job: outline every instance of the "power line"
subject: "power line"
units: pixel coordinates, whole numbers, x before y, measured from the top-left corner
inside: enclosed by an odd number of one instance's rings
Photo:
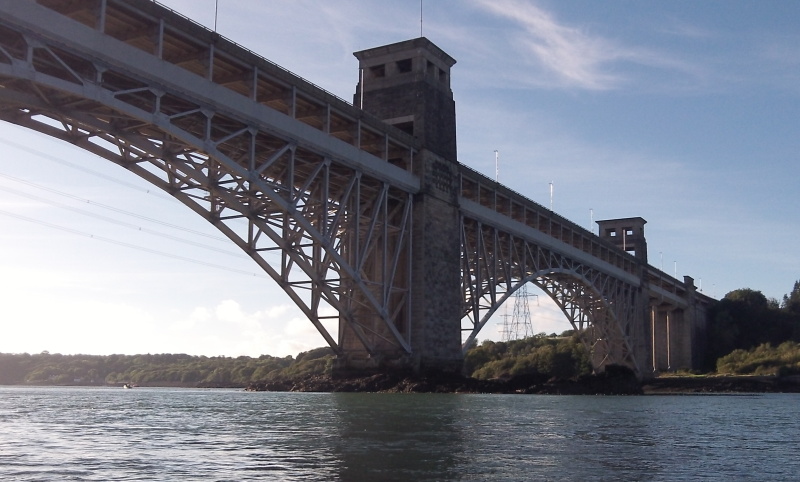
[[[166,257],[177,260],[185,261],[214,268],[255,277],[263,278],[267,278],[266,275],[250,272],[187,257],[172,254],[156,250],[95,235],[67,227],[54,224],[3,210],[0,210],[0,214],[2,214],[22,220],[77,235],[141,251]]]
[[[255,277],[266,278],[266,275],[246,271],[140,246],[103,237],[2,210],[1,214],[62,231],[149,253]],[[217,241],[228,242],[227,238],[217,236],[125,210],[34,183],[8,174],[0,173],[1,177],[56,195],[132,217]],[[139,231],[232,256],[248,258],[244,255],[235,253],[142,227],[104,216],[31,194],[5,187],[0,187],[7,192],[30,198],[111,223],[139,230]],[[156,190],[143,189],[139,186],[95,171],[3,138],[0,141],[38,157],[105,179],[132,189],[162,198],[173,200],[173,198]]]
[[[122,214],[183,231],[196,235],[220,241],[227,241],[227,239],[200,231],[184,227],[139,214],[128,211],[109,205],[97,202],[48,187],[42,186],[32,182],[6,174],[0,172],[0,177],[8,179],[54,194],[72,199],[87,204],[116,212]]]
[[[73,207],[37,196],[5,187],[0,187],[4,191],[41,202],[80,214],[98,219],[109,223],[118,225],[132,229],[141,232],[180,242],[186,244],[228,255],[243,258],[249,258],[245,255],[240,253],[236,253],[175,236],[122,221],[85,210],[79,208]]]
[[[147,189],[133,183],[128,182],[112,176],[107,175],[97,171],[51,155],[46,153],[15,142],[5,138],[0,138],[0,142],[4,143],[29,153],[46,160],[66,166],[72,169],[84,172],[92,175],[138,191],[164,199],[174,200],[174,198],[158,189]]]

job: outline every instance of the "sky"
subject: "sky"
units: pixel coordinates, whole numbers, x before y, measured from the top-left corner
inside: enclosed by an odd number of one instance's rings
[[[439,0],[417,1],[220,0],[215,20],[215,0],[163,0],[163,4],[218,32],[344,99],[352,100],[359,73],[354,52],[423,35],[457,60],[451,72],[457,115],[458,161],[502,183],[596,233],[595,220],[640,216],[646,219],[649,263],[680,279],[689,274],[704,294],[718,298],[735,289],[750,288],[780,300],[800,277],[800,7],[796,0],[742,1]],[[56,139],[0,122],[0,352],[84,354],[184,353],[211,356],[291,356],[326,343],[273,281],[217,231],[183,205],[118,166]],[[528,301],[533,332],[560,333],[571,326],[545,295],[530,287]],[[478,339],[500,339],[504,315],[513,313],[510,301],[480,333]]]

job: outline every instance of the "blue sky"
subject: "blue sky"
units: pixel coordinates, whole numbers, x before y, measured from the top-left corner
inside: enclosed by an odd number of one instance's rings
[[[365,0],[252,2],[219,0],[218,32],[349,101],[357,83],[357,62],[351,52],[417,37],[421,32],[458,61],[451,73],[457,112],[459,161],[491,177],[495,174],[495,149],[499,152],[499,181],[548,207],[552,181],[554,211],[588,228],[591,220],[638,216],[645,217],[650,263],[672,274],[692,276],[706,295],[721,297],[731,290],[748,287],[780,299],[800,277],[800,181],[800,3],[793,1],[619,1],[427,0],[421,7],[418,1],[377,2]],[[181,352],[198,355],[290,355],[325,343],[269,278],[189,210],[122,169],[62,142],[3,123],[0,135],[0,352],[127,353]],[[541,295],[531,304],[534,332],[561,332],[570,326]],[[208,27],[214,26],[214,0],[170,0],[163,3]],[[490,323],[478,339],[498,338],[498,325]]]

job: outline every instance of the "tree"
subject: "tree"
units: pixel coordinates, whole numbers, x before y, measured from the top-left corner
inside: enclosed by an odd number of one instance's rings
[[[800,341],[800,282],[796,282],[791,293],[783,297],[783,302],[779,304],[774,300],[767,299],[761,292],[747,288],[736,290],[729,293],[709,311],[708,340],[705,367],[710,370],[716,367],[718,359],[736,350],[748,350],[759,345],[767,343],[776,346],[788,340]]]
[[[503,378],[532,375],[565,379],[578,377],[592,372],[587,351],[578,335],[564,338],[559,338],[536,336],[524,339],[498,343],[486,340],[481,345],[470,350],[465,357],[465,373],[477,379]]]
[[[784,295],[782,305],[782,309],[790,313],[800,315],[800,280],[795,282],[792,291],[788,295]]]

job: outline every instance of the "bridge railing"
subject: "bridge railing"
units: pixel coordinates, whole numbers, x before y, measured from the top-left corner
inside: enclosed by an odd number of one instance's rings
[[[566,244],[646,281],[653,297],[664,303],[684,304],[689,291],[695,291],[692,279],[681,281],[651,265],[647,264],[643,267],[640,260],[612,243],[607,241],[590,231],[506,186],[465,165],[460,164],[460,193],[462,197],[529,227],[544,233]],[[703,304],[713,303],[714,299],[696,291],[693,296]]]
[[[296,75],[287,69],[258,54],[247,47],[240,44],[224,36],[217,33],[220,39],[236,48],[241,50],[270,64],[275,68],[286,72],[286,73],[299,78],[305,83],[329,96],[334,98],[343,103],[347,104],[347,101],[316,84]],[[179,17],[190,23],[195,25],[195,28],[210,30],[205,26],[156,0],[148,0],[155,4],[160,8],[170,11],[172,15]]]
[[[527,226],[544,233],[564,243],[636,276],[641,276],[641,264],[635,257],[586,229],[513,190],[466,166],[461,165],[461,196]]]
[[[278,111],[410,172],[413,170],[413,160],[420,147],[412,136],[367,114],[350,103],[246,48],[220,35],[216,32],[153,0],[106,0],[102,2],[55,2],[47,0],[35,0],[40,4],[87,26],[151,54],[249,98],[264,106]]]
[[[652,266],[648,266],[648,270],[646,274],[649,285],[654,298],[664,303],[669,304],[671,298],[676,299],[685,300],[691,290],[695,299],[703,305],[713,304],[716,300],[696,289],[694,285],[694,280],[689,277],[685,277],[685,281],[681,282],[672,276]]]

